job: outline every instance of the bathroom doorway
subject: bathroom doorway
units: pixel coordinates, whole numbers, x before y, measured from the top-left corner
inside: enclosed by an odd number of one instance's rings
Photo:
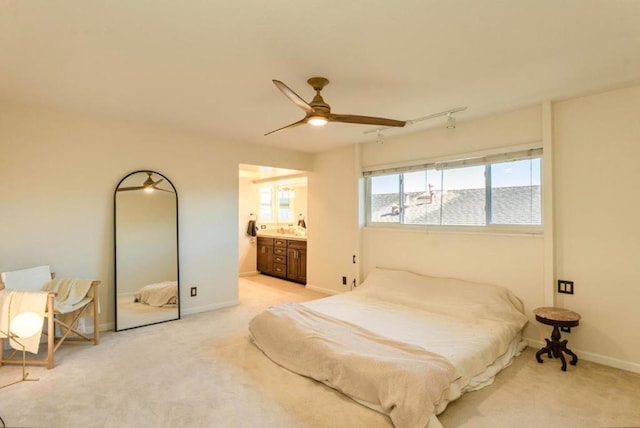
[[[306,232],[308,224],[307,213],[307,172],[305,171],[247,164],[239,164],[239,246],[239,276],[247,276],[254,275],[259,273],[257,266],[258,260],[257,237],[261,235],[269,236],[279,235],[298,240],[306,240]]]

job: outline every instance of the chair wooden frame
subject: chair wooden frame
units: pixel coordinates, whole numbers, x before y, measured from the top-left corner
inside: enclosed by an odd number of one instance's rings
[[[47,354],[45,359],[29,359],[24,362],[29,365],[46,365],[48,369],[52,369],[54,365],[54,354],[60,346],[65,340],[72,341],[84,341],[93,342],[94,346],[99,344],[99,300],[97,287],[101,281],[92,281],[89,292],[93,295],[92,300],[80,309],[71,322],[67,324],[55,317],[61,313],[54,310],[54,302],[55,292],[48,292],[45,315],[47,322],[47,326],[46,331],[42,331],[47,335]],[[94,333],[92,338],[91,338],[77,331],[77,322],[84,312],[88,309],[93,302]],[[0,349],[0,366],[4,364],[23,364],[22,358],[14,358],[18,351],[14,350],[10,351],[7,357],[5,357],[4,342],[2,338]],[[56,325],[60,326],[61,332],[61,336],[56,336],[55,331]],[[69,337],[70,332],[78,336]]]

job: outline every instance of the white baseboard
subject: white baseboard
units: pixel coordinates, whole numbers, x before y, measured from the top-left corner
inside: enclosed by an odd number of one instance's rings
[[[109,323],[105,323],[99,324],[99,330],[100,332],[107,331],[111,331],[115,330],[115,322],[107,322]]]
[[[640,373],[640,364],[621,360],[615,358],[604,356],[597,354],[577,350],[573,352],[576,352],[579,356],[579,358],[589,361],[612,367],[636,373]]]
[[[197,307],[185,309],[181,309],[181,316],[184,316],[223,308],[238,305],[240,300],[234,300],[210,305],[199,306]],[[115,322],[108,322],[100,324],[99,328],[100,332],[109,331],[115,331]]]
[[[237,305],[240,303],[238,299],[235,300],[208,305],[201,306],[189,308],[181,309],[181,316],[196,314],[197,313],[210,311]]]
[[[323,293],[332,295],[341,294],[341,291],[336,290],[332,289],[328,289],[315,286],[311,284],[306,284],[306,288],[310,289],[311,290]]]
[[[239,273],[239,277],[242,277],[255,276],[259,274],[260,274],[260,272],[256,270],[257,271],[253,271],[243,272]]]
[[[572,351],[577,354],[579,358],[588,361],[619,369],[636,373],[640,373],[640,364],[622,360],[589,352],[578,350],[580,349],[575,349],[569,346]],[[525,338],[525,339],[530,347],[539,349],[546,345],[546,342],[535,339]]]

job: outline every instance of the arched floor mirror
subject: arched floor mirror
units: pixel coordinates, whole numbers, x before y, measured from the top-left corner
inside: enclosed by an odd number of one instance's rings
[[[176,189],[168,178],[157,172],[149,170],[131,172],[118,183],[114,195],[115,305],[115,330],[119,331],[180,319],[178,237],[178,201]]]

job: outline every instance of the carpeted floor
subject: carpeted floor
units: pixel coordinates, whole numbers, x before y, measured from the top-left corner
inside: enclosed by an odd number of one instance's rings
[[[188,316],[181,320],[117,333],[105,332],[98,347],[83,344],[63,346],[56,354],[57,364],[53,371],[38,367],[29,368],[32,377],[41,379],[37,382],[25,382],[0,390],[0,414],[8,427],[347,427],[392,427],[389,419],[354,402],[324,385],[289,372],[271,362],[249,341],[247,327],[249,320],[264,308],[280,302],[309,300],[324,296],[299,285],[261,276],[240,279],[240,306]],[[558,361],[535,362],[534,350],[528,349],[500,374],[494,384],[482,390],[466,394],[450,405],[439,418],[445,428],[464,427],[605,427],[640,426],[640,375],[618,370],[581,360],[578,364],[561,373]],[[20,366],[2,366],[0,370],[0,386],[21,377]]]

